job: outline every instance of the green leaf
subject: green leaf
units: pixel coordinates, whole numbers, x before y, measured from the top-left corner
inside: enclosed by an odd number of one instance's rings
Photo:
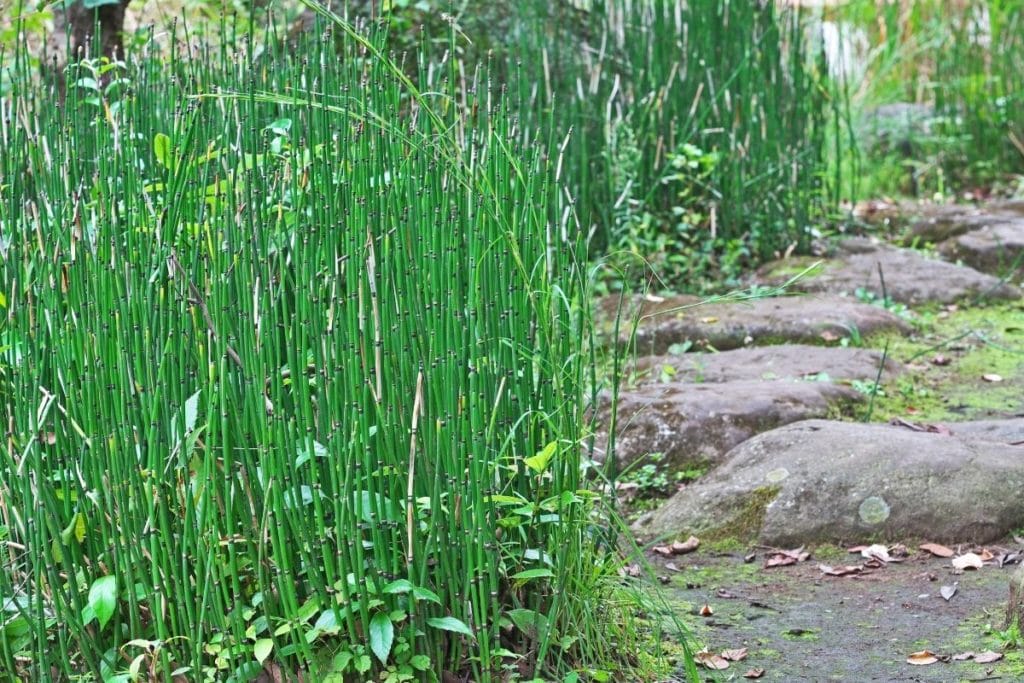
[[[362,674],[370,670],[372,663],[371,658],[367,655],[359,655],[354,662],[354,667],[358,673]]]
[[[394,626],[389,616],[384,613],[377,613],[372,617],[369,628],[370,644],[372,650],[382,664],[386,664],[389,655],[393,644],[394,636]]]
[[[544,472],[548,467],[557,450],[557,441],[552,441],[545,446],[540,452],[524,461],[526,465],[539,474]]]
[[[433,602],[437,604],[442,604],[440,597],[437,594],[430,590],[422,587],[413,587],[412,592],[414,597],[419,600],[423,600]]]
[[[426,671],[430,669],[431,662],[429,656],[420,654],[422,655],[416,655],[411,658],[409,662],[414,669],[421,671]]]
[[[109,621],[115,611],[117,600],[117,592],[116,577],[111,575],[102,577],[96,580],[92,585],[89,592],[86,608],[91,610],[88,616],[95,616],[99,623],[101,631]],[[82,619],[87,624],[92,619]],[[83,615],[87,614],[83,609]]]
[[[426,620],[427,624],[432,627],[465,635],[472,639],[476,639],[470,628],[462,621],[453,617],[446,617],[440,618],[434,617]]]
[[[549,569],[545,568],[539,568],[535,569],[525,570],[512,575],[511,579],[519,581],[527,581],[539,578],[550,578],[554,576],[553,572]]]
[[[198,417],[199,401],[201,390],[198,390],[186,400],[184,408],[185,432],[186,434],[192,431],[195,427]]]
[[[153,146],[155,155],[158,163],[168,169],[173,170],[172,146],[170,137],[162,133],[158,133],[154,138]]]
[[[87,9],[91,9],[107,5],[119,4],[120,0],[82,0],[83,6]],[[72,0],[72,4],[74,4]]]
[[[386,594],[403,594],[413,591],[413,585],[408,579],[397,579],[384,586],[384,587],[382,592]]]
[[[255,642],[253,653],[257,661],[262,665],[271,652],[273,648],[273,641],[267,637],[259,640]]]

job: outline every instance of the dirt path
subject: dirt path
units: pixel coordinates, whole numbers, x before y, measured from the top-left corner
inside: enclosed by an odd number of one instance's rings
[[[622,491],[634,499],[634,529],[642,542],[682,541],[693,533],[704,541],[699,552],[671,557],[651,556],[675,610],[710,654],[746,649],[746,656],[722,669],[701,671],[710,680],[742,680],[751,669],[750,681],[1024,681],[1024,638],[1001,632],[1012,566],[989,561],[979,570],[960,571],[906,539],[915,536],[946,542],[956,557],[986,549],[996,558],[1024,543],[991,541],[1020,533],[1024,513],[1024,204],[995,203],[978,207],[933,207],[910,221],[901,236],[885,233],[838,240],[818,257],[784,259],[762,267],[751,283],[772,287],[804,274],[792,287],[805,297],[776,296],[742,304],[699,305],[694,297],[648,295],[635,300],[637,358],[619,395],[615,454],[625,474]],[[845,576],[828,576],[819,566],[864,565],[865,559],[831,543],[904,540],[911,549],[904,559]],[[789,566],[766,568],[764,549],[753,555],[748,548],[782,543],[815,547],[812,557]],[[913,665],[907,658],[923,650],[935,654],[935,662]]]
[[[860,564],[861,557],[830,547],[821,549],[806,561],[787,567],[764,569],[764,552],[748,563],[743,552],[700,552],[670,560],[680,571],[671,570],[664,559],[653,560],[660,573],[669,577],[668,592],[673,603],[702,644],[713,653],[746,647],[748,657],[719,672],[706,671],[709,680],[745,680],[742,675],[751,669],[763,669],[762,681],[944,681],[1024,680],[1024,656],[1010,649],[999,662],[982,664],[971,661],[940,661],[923,667],[907,664],[908,654],[927,650],[943,657],[969,652],[1002,651],[1005,645],[991,628],[1001,627],[1011,567],[986,566],[978,571],[955,572],[947,561],[916,550],[901,563],[891,563],[857,576],[825,577],[818,565]],[[948,602],[940,596],[940,587],[956,585],[957,591]],[[705,604],[714,614],[700,616]]]

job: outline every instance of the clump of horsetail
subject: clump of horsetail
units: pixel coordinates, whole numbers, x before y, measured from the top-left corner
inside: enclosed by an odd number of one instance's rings
[[[587,667],[610,654],[597,641],[582,643],[567,611],[587,602],[598,575],[589,527],[591,503],[579,480],[587,376],[585,283],[577,259],[580,237],[557,170],[557,148],[526,147],[504,100],[481,72],[457,91],[451,68],[424,69],[415,85],[381,50],[378,37],[365,38],[327,12],[326,40],[310,41],[299,58],[208,53],[121,65],[85,60],[71,76],[64,103],[38,88],[1,101],[0,229],[2,236],[6,443],[0,461],[0,523],[4,535],[2,669],[30,679],[83,676],[105,681],[178,676],[191,680],[249,680],[263,669],[325,681],[380,674],[435,680],[445,670],[488,681],[512,666],[537,673]]]

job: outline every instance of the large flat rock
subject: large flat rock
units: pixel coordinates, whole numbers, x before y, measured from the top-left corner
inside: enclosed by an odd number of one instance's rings
[[[824,343],[855,335],[863,337],[882,332],[909,333],[910,327],[897,316],[877,306],[861,303],[845,297],[821,295],[762,298],[747,302],[700,304],[698,297],[676,296],[654,299],[634,299],[624,311],[626,321],[638,313],[639,321],[635,341],[638,356],[664,354],[674,345],[688,342],[697,347],[709,347],[721,351],[756,345],[776,344],[789,342],[808,343]],[[599,302],[599,310],[605,320],[614,313],[618,297],[607,297]],[[628,324],[623,323],[619,341],[623,345],[629,338]]]
[[[729,452],[724,463],[703,479],[678,493],[655,512],[640,519],[633,528],[644,537],[693,533],[749,535],[768,545],[795,546],[807,543],[920,538],[949,543],[988,542],[1005,536],[1024,522],[1024,447],[979,439],[975,436],[921,432],[897,426],[813,420],[795,423],[755,436]]]
[[[938,250],[945,258],[960,261],[980,271],[997,275],[1017,282],[1024,267],[1024,217],[1011,221],[995,222],[947,239],[938,245]]]
[[[948,428],[956,435],[981,440],[1017,445],[1024,445],[1024,417],[1015,418],[943,423]]]
[[[716,383],[669,383],[622,392],[619,397],[615,452],[620,470],[653,453],[663,454],[662,465],[672,472],[695,466],[716,465],[734,447],[755,435],[782,425],[811,418],[828,416],[837,404],[861,400],[864,396],[849,387],[830,382],[738,380]],[[600,423],[605,427],[597,434],[595,458],[604,462],[608,440],[607,403]]]
[[[853,295],[861,288],[881,299],[885,295],[894,301],[912,305],[932,302],[943,304],[977,298],[997,300],[1010,300],[1021,298],[1021,291],[993,276],[974,269],[927,257],[915,250],[892,247],[867,238],[850,238],[840,242],[831,258],[821,260],[821,270],[801,279],[791,286],[798,291]],[[797,257],[772,262],[762,267],[755,276],[756,283],[776,286],[786,281],[816,261],[812,258]]]
[[[936,244],[956,236],[988,226],[1020,220],[1024,215],[1024,200],[1010,200],[989,203],[982,206],[964,205],[953,205],[926,207],[922,210],[922,216],[910,223],[909,234],[911,240],[917,239]]]
[[[723,382],[749,380],[847,381],[852,380],[873,381],[878,377],[883,355],[880,351],[849,347],[827,347],[802,344],[784,344],[776,346],[743,348],[715,353],[692,353],[641,357],[635,361],[636,381],[639,385],[658,384],[665,375],[677,382]],[[888,358],[881,379],[889,379],[900,371],[899,364]]]

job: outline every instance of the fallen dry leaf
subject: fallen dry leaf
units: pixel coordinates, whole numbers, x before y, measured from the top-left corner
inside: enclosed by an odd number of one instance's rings
[[[831,576],[844,576],[859,573],[863,570],[863,566],[849,565],[834,567],[823,564],[819,564],[819,569],[823,574]]]
[[[847,548],[847,552],[855,554],[859,554],[869,546],[858,545],[856,546],[852,546]]]
[[[739,648],[735,649],[725,650],[720,653],[721,657],[729,661],[736,662],[740,661],[746,658],[748,653],[748,648]]]
[[[995,559],[995,555],[987,549],[982,549],[978,554],[982,562],[987,562],[991,561]]]
[[[953,655],[951,658],[952,661],[965,661],[973,659],[975,656],[974,652],[969,651],[962,653]]]
[[[692,552],[698,548],[700,544],[700,542],[698,538],[694,536],[690,536],[685,542],[674,542],[670,545],[673,554],[683,554]]]
[[[874,559],[886,563],[893,561],[890,555],[885,545],[876,544],[867,547],[860,551],[861,556],[868,559]]]
[[[765,673],[765,669],[761,668],[752,668],[743,674],[743,677],[749,679],[757,679],[762,677]]]
[[[921,651],[910,654],[907,659],[907,663],[914,665],[929,665],[939,661],[937,656],[932,652],[925,650],[926,651]]]
[[[938,366],[946,366],[951,363],[951,359],[943,355],[940,354],[935,356],[931,359],[931,364]]]
[[[940,587],[940,596],[948,602],[956,593],[958,588],[958,583],[954,582],[954,584]]]
[[[654,546],[651,550],[655,553],[667,557],[673,555],[671,548],[668,546]]]
[[[994,373],[987,373],[982,376],[983,380],[987,382],[994,383],[1002,382],[1004,377]]]
[[[709,605],[705,603],[703,607],[699,611],[700,616],[705,617],[711,617],[714,613],[713,609]]]
[[[810,557],[810,553],[804,550],[802,546],[791,550],[782,550],[776,551],[766,559],[765,568],[770,568],[775,567],[792,565],[806,560]]]
[[[818,336],[825,342],[829,343],[837,341],[840,339],[840,336],[832,331],[827,330],[823,332]]]
[[[729,662],[720,656],[716,654],[704,651],[698,653],[694,656],[694,660],[706,668],[714,670],[723,670],[729,668]]]
[[[640,565],[636,563],[631,564],[626,566],[619,569],[620,576],[627,576],[635,578],[640,577],[642,572]]]
[[[723,599],[733,599],[737,597],[737,596],[728,590],[723,588],[719,588],[715,593],[716,597]]]
[[[929,553],[934,556],[942,558],[949,558],[954,556],[955,552],[946,546],[934,543],[926,543],[919,546],[920,549]]]
[[[671,562],[668,562],[665,564],[665,568],[670,571],[676,572],[680,572],[681,570],[675,563]]]
[[[951,563],[954,569],[962,571],[968,569],[981,569],[983,566],[983,562],[980,556],[974,553],[966,553],[964,555],[954,558]]]
[[[995,651],[984,651],[986,652],[979,653],[974,656],[974,662],[983,664],[995,662],[1000,660],[1003,658],[1003,654]]]

